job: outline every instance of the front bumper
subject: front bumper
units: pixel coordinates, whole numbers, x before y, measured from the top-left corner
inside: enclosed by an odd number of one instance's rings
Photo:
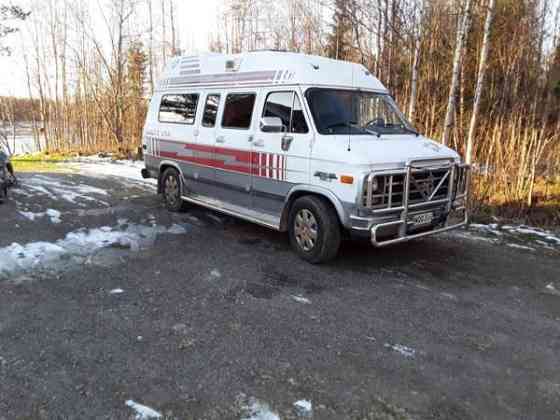
[[[449,166],[449,188],[447,198],[430,200],[420,203],[413,203],[409,201],[410,178],[413,172],[420,161],[411,161],[402,173],[405,178],[405,186],[403,204],[395,208],[386,208],[374,210],[369,210],[369,214],[350,215],[351,232],[356,236],[368,237],[375,247],[382,247],[445,232],[466,226],[468,222],[468,214],[466,206],[468,191],[468,184],[469,168],[465,165],[453,164]],[[459,172],[459,169],[465,170],[466,178],[463,189],[455,188],[455,178]],[[428,214],[431,218],[430,222],[423,225],[417,223],[417,218]]]
[[[385,223],[375,225],[371,230],[371,242],[376,247],[382,247],[412,240],[445,232],[461,228],[468,224],[468,214],[466,210],[463,210],[463,217],[457,222],[453,221],[449,215],[442,227],[437,227],[431,226],[422,231],[415,233],[409,230],[409,223],[406,223],[406,228],[404,230],[404,234],[402,228],[405,222],[401,220]],[[396,236],[391,239],[381,238],[379,234],[381,231],[393,228],[398,232]]]

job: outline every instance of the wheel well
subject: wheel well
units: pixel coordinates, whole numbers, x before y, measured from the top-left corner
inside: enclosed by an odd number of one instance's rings
[[[341,224],[340,216],[335,206],[332,201],[328,197],[324,195],[319,193],[302,190],[294,192],[290,197],[284,208],[281,219],[280,226],[280,230],[284,232],[288,230],[289,215],[293,204],[297,200],[302,197],[307,196],[314,196],[319,198],[330,206],[334,210],[337,217],[339,223]]]

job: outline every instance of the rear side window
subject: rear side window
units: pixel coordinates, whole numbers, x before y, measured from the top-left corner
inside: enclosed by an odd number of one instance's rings
[[[215,127],[220,101],[220,94],[212,94],[207,96],[203,117],[202,124],[205,127],[211,128]]]
[[[308,128],[300,101],[297,95],[293,92],[275,92],[270,94],[267,98],[263,112],[263,117],[276,117],[281,119],[285,132],[296,133],[308,133]]]
[[[195,121],[199,95],[197,94],[176,94],[172,95],[163,95],[159,112],[159,121],[163,123],[175,123],[192,125]]]
[[[250,129],[252,117],[256,96],[255,94],[227,94],[222,123],[222,128],[245,129]]]

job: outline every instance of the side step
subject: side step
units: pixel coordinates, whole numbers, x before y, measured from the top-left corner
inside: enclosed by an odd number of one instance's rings
[[[218,200],[208,198],[199,196],[183,196],[182,199],[187,202],[202,206],[221,213],[248,221],[280,232],[280,218],[276,217],[249,209],[222,202]]]

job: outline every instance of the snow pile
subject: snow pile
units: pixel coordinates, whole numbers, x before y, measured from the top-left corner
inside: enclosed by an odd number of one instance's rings
[[[131,400],[126,401],[126,405],[136,412],[135,419],[138,420],[142,420],[159,419],[163,417],[161,414],[151,408],[141,404],[135,402]]]
[[[159,234],[183,234],[187,230],[182,226],[174,225],[169,228],[155,225],[149,226],[129,224],[115,228],[107,227],[87,230],[83,229],[67,234],[65,238],[52,243],[46,242],[35,242],[22,245],[16,243],[4,248],[0,248],[0,276],[7,276],[14,273],[19,273],[41,268],[56,268],[57,264],[68,259],[72,256],[85,257],[92,255],[103,248],[116,247],[138,251],[152,246]]]

